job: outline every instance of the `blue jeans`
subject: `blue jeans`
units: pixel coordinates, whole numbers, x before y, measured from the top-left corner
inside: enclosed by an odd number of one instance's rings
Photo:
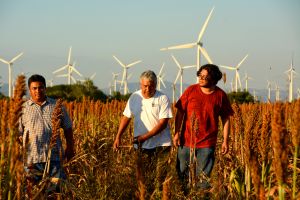
[[[42,180],[46,162],[41,162],[43,163],[35,163],[29,166],[24,166],[24,168],[26,175],[26,179],[34,185],[38,184],[41,180]],[[49,176],[47,177],[50,177],[62,179],[66,180],[66,175],[63,170],[63,169],[60,164],[60,161],[51,161],[50,164],[49,172]],[[59,184],[57,183],[55,183],[56,191],[58,192],[59,190]]]
[[[215,147],[211,147],[207,148],[196,148],[195,151],[195,155],[196,161],[194,162],[195,164],[195,174],[198,179],[198,183],[196,185],[197,187],[202,189],[206,189],[210,187],[209,180],[208,180],[212,171],[215,159],[214,153],[215,149]],[[191,148],[184,146],[179,146],[178,148],[177,161],[177,167],[179,178],[182,183],[184,187],[188,184],[189,174],[191,164],[190,161],[190,152]],[[192,163],[194,160],[194,156],[192,156],[191,159]]]

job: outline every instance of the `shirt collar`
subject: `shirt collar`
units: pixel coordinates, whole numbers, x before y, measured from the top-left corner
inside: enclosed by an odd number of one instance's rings
[[[45,104],[50,102],[50,97],[49,99],[46,95],[46,100],[43,102],[41,106],[45,105]],[[34,104],[36,104],[32,99],[31,97],[28,101],[28,102],[30,106]]]

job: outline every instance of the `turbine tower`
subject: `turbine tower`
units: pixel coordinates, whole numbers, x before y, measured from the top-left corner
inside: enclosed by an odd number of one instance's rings
[[[174,82],[175,85],[177,81],[180,76],[180,96],[182,95],[183,89],[183,71],[184,69],[196,67],[195,65],[187,66],[181,66],[178,61],[175,57],[173,54],[172,57],[174,61],[178,67],[179,68],[177,76]]]
[[[239,91],[238,90],[238,83],[239,85],[239,89],[242,89],[241,83],[240,79],[239,72],[238,72],[241,65],[245,60],[248,56],[247,54],[240,62],[236,67],[228,66],[220,65],[220,67],[232,70],[235,70],[235,92]]]
[[[5,60],[1,58],[0,57],[0,61],[8,65],[8,74],[9,82],[8,80],[9,90],[9,97],[13,96],[12,95],[12,67],[14,63],[14,61],[15,61],[24,54],[23,53],[23,52],[19,54],[9,61]]]
[[[161,90],[161,83],[164,87],[165,88],[166,88],[165,84],[163,80],[164,76],[164,74],[162,74],[162,71],[164,67],[165,63],[162,64],[164,65],[162,65],[158,75],[157,76],[158,81],[157,86],[157,88],[160,92]]]
[[[202,37],[204,33],[210,19],[214,9],[214,7],[213,7],[210,12],[208,16],[205,21],[205,22],[200,31],[198,37],[197,41],[193,42],[194,43],[189,43],[181,45],[173,46],[159,49],[162,51],[167,50],[179,49],[183,49],[197,47],[197,71],[199,70],[200,66],[201,52],[205,58],[206,58],[207,62],[211,64],[213,63],[208,54],[206,50],[203,46],[203,42],[201,42]]]
[[[123,68],[123,73],[122,77],[121,86],[121,88],[124,83],[124,94],[125,96],[128,92],[127,80],[128,80],[127,74],[127,70],[134,65],[139,63],[142,61],[140,60],[136,61],[132,63],[126,65],[121,62],[117,57],[113,55],[113,57]]]
[[[76,70],[75,65],[75,61],[72,65],[71,62],[71,55],[72,47],[70,47],[69,50],[68,58],[67,63],[66,65],[54,71],[53,74],[55,74],[61,71],[66,69],[68,70],[67,74],[59,75],[56,77],[67,77],[68,83],[69,86],[71,83],[71,79],[75,84],[76,82],[76,81],[74,77],[72,75],[73,70],[76,73],[81,77],[82,77],[82,74],[78,71]]]
[[[289,70],[285,71],[287,72],[284,72],[288,74],[289,86],[289,94],[288,98],[289,102],[292,102],[293,98],[293,74],[296,73],[294,68],[293,65],[293,60],[292,58],[291,64]]]

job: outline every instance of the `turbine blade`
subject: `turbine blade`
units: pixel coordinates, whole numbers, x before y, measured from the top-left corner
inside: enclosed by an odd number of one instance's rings
[[[171,55],[174,61],[179,68],[180,70],[182,68],[178,61],[177,60],[174,55]]]
[[[73,66],[71,67],[72,71],[76,72],[81,78],[82,76],[82,74]]]
[[[121,82],[120,88],[123,86],[125,78],[125,72],[126,68],[124,68]]]
[[[68,59],[67,63],[70,65],[71,57],[72,46],[71,48],[70,46],[69,50]]]
[[[165,88],[166,88],[165,84],[162,78],[161,81],[161,82],[164,87]]]
[[[125,68],[126,67],[117,57],[113,55],[113,57],[121,66]]]
[[[219,64],[220,67],[232,70],[235,70],[236,68],[228,66],[220,65]]]
[[[71,76],[72,81],[75,83],[77,82],[73,76]],[[84,81],[84,80],[83,79],[83,81]]]
[[[69,65],[66,65],[62,67],[53,72],[53,74],[57,74],[56,73],[61,71],[69,67]]]
[[[201,52],[208,62],[209,64],[213,64],[213,63],[208,54],[206,50],[204,50],[206,49],[200,46],[199,47],[200,52]]]
[[[166,50],[181,49],[191,48],[197,46],[197,43],[189,43],[187,44],[186,44],[174,46],[169,47],[160,49],[162,51]]]
[[[128,75],[127,80],[128,80],[132,77],[132,73]]]
[[[15,57],[9,62],[12,63],[16,60],[21,56],[23,55],[23,52],[21,53]]]
[[[187,66],[181,67],[184,69],[193,68],[197,66],[195,65],[190,65],[192,66]]]
[[[240,66],[245,60],[248,56],[248,53],[240,62],[236,67],[238,69]]]
[[[242,88],[239,74],[237,71],[236,73],[238,81],[238,83],[241,90]]]
[[[197,42],[199,43],[204,33],[208,23],[213,12],[214,8],[215,7],[213,7],[208,16],[203,26],[202,27],[202,28],[198,36]]]
[[[160,70],[158,74],[158,76],[160,76],[164,67],[165,63],[163,63]]]
[[[126,67],[128,67],[128,68],[132,66],[141,62],[143,61],[139,60],[137,61],[127,65]]]
[[[96,73],[95,73],[91,75],[90,78],[92,81],[96,75]]]
[[[1,58],[0,57],[0,61],[6,64],[11,64],[9,62]]]
[[[174,82],[175,85],[180,75],[180,70],[179,70],[176,78]]]
[[[61,75],[57,75],[56,77],[67,77],[68,75],[69,74],[65,74]]]

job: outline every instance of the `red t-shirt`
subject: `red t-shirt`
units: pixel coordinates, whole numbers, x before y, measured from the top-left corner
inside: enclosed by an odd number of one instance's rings
[[[184,111],[185,115],[183,122],[182,130],[181,135],[183,135],[182,140],[184,146],[200,148],[208,147],[212,147],[216,145],[218,132],[218,128],[219,116],[222,118],[226,118],[233,114],[232,108],[225,92],[217,86],[214,92],[210,94],[204,94],[201,89],[199,84],[195,84],[188,87],[184,92],[176,104],[175,107],[180,110]]]

